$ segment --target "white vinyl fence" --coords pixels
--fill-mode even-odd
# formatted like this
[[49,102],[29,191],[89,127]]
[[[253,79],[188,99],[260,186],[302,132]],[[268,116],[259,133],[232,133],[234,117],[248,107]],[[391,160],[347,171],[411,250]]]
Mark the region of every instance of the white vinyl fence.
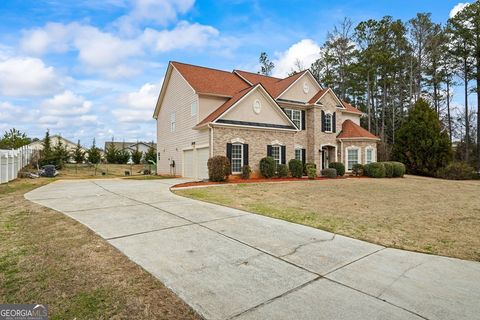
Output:
[[17,178],[19,171],[23,168],[29,164],[33,154],[33,150],[32,150],[27,147],[20,147],[22,148],[11,150],[4,150],[0,149],[0,184],[8,182]]

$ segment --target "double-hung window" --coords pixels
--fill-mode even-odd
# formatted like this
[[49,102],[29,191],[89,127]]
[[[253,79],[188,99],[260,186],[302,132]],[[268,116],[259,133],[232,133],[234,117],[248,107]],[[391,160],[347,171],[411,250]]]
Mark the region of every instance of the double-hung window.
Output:
[[243,144],[233,144],[232,147],[232,154],[231,159],[232,173],[240,173],[243,165]]
[[277,165],[281,164],[281,146],[277,145],[273,145],[275,146],[272,146],[272,156],[274,160]]
[[302,161],[302,149],[297,149],[299,148],[295,149],[295,159],[298,160]]
[[174,111],[171,115],[170,122],[170,126],[171,132],[175,132],[176,128],[176,114]]
[[287,115],[292,121],[296,126],[298,129],[302,130],[303,128],[301,127],[302,121],[301,116],[302,118],[302,114],[301,110],[291,109],[285,109],[285,112]]
[[324,131],[327,132],[332,132],[332,115],[328,113],[326,113],[324,117]]
[[371,148],[367,148],[366,151],[366,164],[372,163],[373,161],[373,149]]
[[347,154],[347,168],[349,171],[352,170],[354,164],[355,164],[359,163],[358,158],[359,153],[358,149],[348,149]]

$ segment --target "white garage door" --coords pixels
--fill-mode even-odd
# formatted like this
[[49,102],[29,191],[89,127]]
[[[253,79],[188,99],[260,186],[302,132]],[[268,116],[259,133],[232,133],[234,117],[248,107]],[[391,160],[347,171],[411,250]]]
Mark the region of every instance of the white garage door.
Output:
[[183,176],[186,177],[191,178],[195,178],[194,154],[193,150],[186,150],[188,151],[184,151],[183,164]]
[[209,147],[205,148],[197,149],[197,174],[199,179],[208,179],[208,169],[207,164],[209,157]]

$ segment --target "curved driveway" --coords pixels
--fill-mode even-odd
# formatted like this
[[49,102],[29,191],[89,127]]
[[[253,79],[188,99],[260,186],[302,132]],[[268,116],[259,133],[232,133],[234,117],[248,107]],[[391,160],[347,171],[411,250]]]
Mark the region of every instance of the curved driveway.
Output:
[[169,287],[206,319],[480,319],[480,263],[391,249],[319,230],[246,212],[184,198],[171,194],[169,187],[182,181],[181,179],[163,180],[102,180],[58,181],[32,191],[24,195],[29,200],[62,212],[90,228]]

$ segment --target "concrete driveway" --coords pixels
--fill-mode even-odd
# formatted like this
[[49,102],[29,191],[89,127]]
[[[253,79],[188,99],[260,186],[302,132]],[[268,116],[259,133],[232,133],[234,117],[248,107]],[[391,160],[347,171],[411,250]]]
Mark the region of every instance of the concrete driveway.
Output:
[[480,263],[391,249],[311,228],[242,211],[182,198],[171,193],[168,187],[181,181],[180,179],[146,181],[130,180],[104,180],[58,181],[25,194],[26,199],[62,212],[89,227],[130,258],[155,276],[207,319],[480,319]]

